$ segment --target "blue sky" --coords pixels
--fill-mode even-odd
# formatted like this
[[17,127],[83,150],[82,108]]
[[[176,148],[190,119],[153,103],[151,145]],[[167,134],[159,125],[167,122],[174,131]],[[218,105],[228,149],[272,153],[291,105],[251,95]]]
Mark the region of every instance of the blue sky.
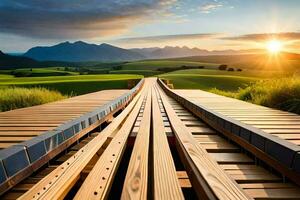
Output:
[[98,43],[106,42],[126,48],[139,47],[168,46],[184,46],[195,47],[212,50],[225,49],[237,49],[260,48],[268,38],[275,38],[285,41],[287,49],[298,52],[300,44],[300,0],[294,0],[174,0],[111,0],[107,1],[99,0],[26,0],[0,0],[0,50],[7,52],[23,52],[35,45],[51,45],[60,42],[81,40],[92,43]]

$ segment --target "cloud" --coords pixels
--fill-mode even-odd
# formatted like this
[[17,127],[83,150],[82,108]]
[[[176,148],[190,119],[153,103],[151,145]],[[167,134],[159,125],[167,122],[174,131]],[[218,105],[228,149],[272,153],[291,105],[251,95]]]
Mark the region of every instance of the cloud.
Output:
[[42,0],[1,0],[0,5],[0,32],[5,33],[31,37],[36,38],[45,38],[49,39],[64,38],[72,39],[97,37],[114,34],[120,34],[126,31],[132,26],[138,23],[147,21],[146,17],[159,13],[166,12],[169,7],[177,1],[175,0],[59,0]]
[[223,4],[219,2],[215,1],[216,2],[208,3],[207,3],[199,7],[200,11],[203,13],[211,13],[213,11],[217,10],[219,8],[223,7]]
[[124,38],[117,40],[116,41],[116,42],[123,43],[131,42],[136,43],[140,43],[159,42],[169,42],[183,40],[198,40],[214,38],[215,38],[221,35],[220,34],[214,33],[200,33],[198,34],[187,34],[169,35],[163,35],[144,37],[125,38]]
[[266,41],[271,39],[286,40],[300,40],[300,32],[281,32],[279,33],[267,33],[249,34],[241,35],[237,36],[227,37],[220,38],[226,40],[247,41],[251,41],[255,42]]

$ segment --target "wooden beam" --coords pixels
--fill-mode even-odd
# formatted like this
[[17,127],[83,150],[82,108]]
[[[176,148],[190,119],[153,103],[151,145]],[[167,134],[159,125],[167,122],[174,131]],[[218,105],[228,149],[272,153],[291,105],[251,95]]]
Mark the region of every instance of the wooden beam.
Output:
[[80,173],[93,157],[105,143],[107,140],[107,138],[120,128],[120,124],[126,119],[133,109],[137,103],[140,97],[139,93],[119,116],[105,129],[89,143],[79,150],[75,155],[71,157],[39,182],[23,195],[19,198],[22,199],[63,199],[76,182],[80,177]]
[[199,198],[208,199],[251,199],[238,185],[232,178],[228,176],[225,172],[209,155],[204,148],[201,147],[193,137],[191,133],[177,116],[175,112],[170,104],[167,99],[163,91],[159,89],[162,100],[172,128],[174,133],[177,140],[178,146],[182,151],[186,159],[187,163],[190,167],[194,176],[191,180],[193,187],[197,185],[197,188],[194,188]]
[[130,115],[127,117],[126,121],[122,123],[122,126],[117,132],[106,149],[101,156],[87,177],[79,190],[74,198],[78,200],[85,199],[103,199],[107,198],[109,192],[120,162],[126,147],[127,140],[135,121],[137,117],[145,95],[145,91],[147,91],[148,85],[147,79],[143,88],[140,94],[141,96]]
[[151,116],[151,87],[147,93],[147,98],[139,130],[137,134],[135,142],[131,156],[124,183],[122,192],[121,199],[147,199],[148,193],[148,175],[149,171],[148,166],[149,150],[150,138]]
[[164,127],[163,119],[160,110],[158,102],[158,97],[156,93],[157,91],[153,89],[152,96],[152,113],[153,135],[153,155],[154,187],[153,185],[154,191],[154,199],[160,200],[161,199],[184,199],[184,197],[178,179],[176,170],[167,138]]

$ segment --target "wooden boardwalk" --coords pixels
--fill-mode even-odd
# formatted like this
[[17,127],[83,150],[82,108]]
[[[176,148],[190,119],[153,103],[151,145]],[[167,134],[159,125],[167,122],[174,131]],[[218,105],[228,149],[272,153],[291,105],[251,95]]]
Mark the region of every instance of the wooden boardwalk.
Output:
[[[10,182],[10,187],[2,191],[1,199],[133,199],[300,199],[300,182],[297,144],[266,131],[273,128],[262,126],[255,127],[261,122],[273,120],[258,120],[268,116],[288,116],[287,120],[275,119],[283,124],[275,128],[281,130],[290,129],[288,122],[297,121],[297,115],[269,109],[242,102],[237,103],[234,99],[225,98],[200,91],[170,90],[160,81],[154,78],[147,78],[132,90],[109,93],[113,98],[123,95],[109,111],[113,110],[122,105],[123,111],[115,114],[113,120],[103,129],[98,129],[99,126],[104,127],[104,122],[99,115],[103,112],[97,111],[97,118],[88,131],[84,131],[88,127],[81,127],[80,132],[71,136],[68,140],[77,137],[72,144],[65,146],[63,151],[55,156],[41,157],[48,162],[35,168],[34,172],[16,176],[15,182],[11,182],[9,178],[1,184]],[[40,150],[39,144],[33,147],[29,145],[24,147],[29,157]],[[1,164],[8,165],[7,158],[3,159],[4,154],[0,152]],[[87,117],[88,121],[95,119],[93,113]],[[100,94],[91,102],[104,98]],[[252,117],[251,113],[264,117],[258,118]],[[63,131],[64,135],[68,135],[69,129]],[[282,151],[274,156],[274,152],[278,152],[277,147]],[[72,130],[76,130],[76,119]],[[271,126],[277,123],[266,123]],[[256,121],[252,125],[247,122]],[[14,151],[10,156],[16,156]],[[9,171],[6,166],[6,176]],[[46,139],[42,142],[46,146]],[[297,127],[296,123],[291,127]],[[31,167],[37,165],[33,163]]]
[[290,113],[252,104],[242,101],[222,96],[199,90],[175,90],[176,94],[184,97],[194,103],[210,109],[223,115],[257,128],[265,132],[280,138],[296,145],[300,145],[300,115]]
[[47,131],[52,130],[61,125],[82,115],[92,111],[100,107],[122,95],[126,93],[127,90],[107,90],[93,93],[79,96],[60,101],[37,106],[26,108],[5,112],[0,113],[0,150],[24,141],[28,140],[43,133]]

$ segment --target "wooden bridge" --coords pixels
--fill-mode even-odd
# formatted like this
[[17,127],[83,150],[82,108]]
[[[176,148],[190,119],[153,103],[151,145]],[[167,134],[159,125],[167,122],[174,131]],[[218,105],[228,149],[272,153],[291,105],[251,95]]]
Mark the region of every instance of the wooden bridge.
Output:
[[148,78],[140,81],[132,90],[108,90],[76,97],[49,104],[0,113],[0,176],[0,199],[160,199],[300,199],[300,116],[197,90],[171,90],[160,79]]

